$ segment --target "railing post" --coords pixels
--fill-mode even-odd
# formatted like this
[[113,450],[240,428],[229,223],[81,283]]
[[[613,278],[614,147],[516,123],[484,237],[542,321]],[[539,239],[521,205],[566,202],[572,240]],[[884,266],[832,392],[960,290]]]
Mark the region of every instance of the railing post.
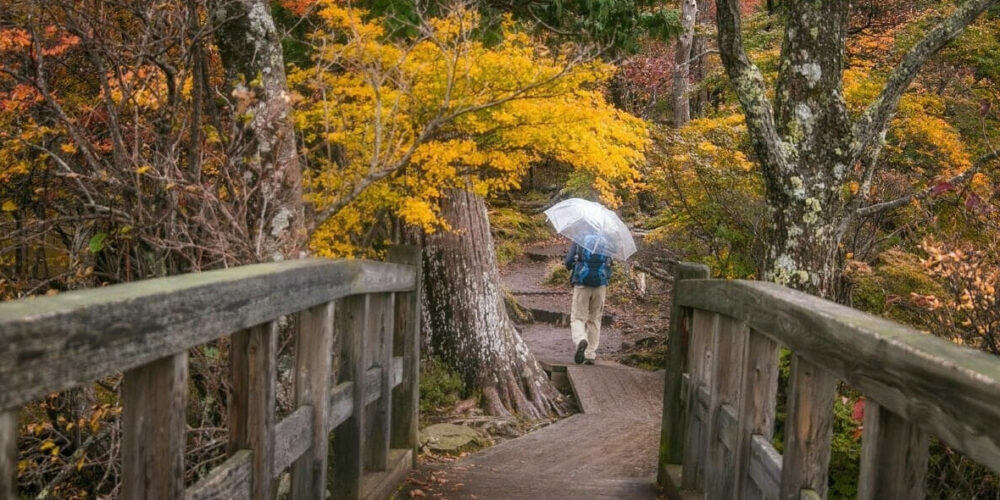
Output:
[[330,302],[299,313],[295,376],[296,406],[310,405],[313,410],[311,448],[295,461],[292,467],[291,498],[324,500],[326,496],[326,481],[329,434],[326,430],[326,422],[328,411],[328,394],[330,390],[332,357],[334,309],[334,303]]
[[862,446],[861,471],[859,485],[859,499],[864,500],[901,500],[925,497],[924,484],[927,467],[929,442],[927,433],[869,399],[865,401]]
[[251,496],[254,500],[270,500],[276,493],[273,479],[275,408],[276,358],[278,329],[276,321],[270,321],[233,334],[231,338],[230,363],[232,378],[232,395],[229,411],[229,455],[243,449],[252,449]]
[[658,471],[658,483],[661,487],[668,488],[668,476],[666,470],[668,464],[676,465],[682,463],[685,426],[684,411],[684,402],[681,396],[682,375],[687,371],[687,351],[690,333],[687,328],[689,317],[688,313],[682,313],[676,298],[679,283],[683,280],[692,279],[709,279],[709,269],[706,265],[684,262],[678,262],[675,267],[673,290],[674,290],[668,334],[668,362],[666,367]]
[[686,490],[704,491],[705,479],[705,466],[707,462],[708,434],[713,425],[714,416],[710,411],[711,394],[716,338],[718,334],[719,314],[694,309],[691,324],[691,332],[688,356],[689,390],[687,396],[685,441],[681,487]]
[[718,332],[714,349],[715,354],[711,387],[711,401],[709,411],[713,418],[713,425],[708,429],[705,498],[733,498],[736,490],[737,454],[739,443],[739,419],[741,398],[740,394],[749,332],[746,323],[720,315]]
[[761,435],[768,443],[772,440],[775,420],[780,348],[776,341],[752,329],[749,336],[740,393],[739,434],[736,453],[737,498],[753,498],[752,494],[758,490],[749,484],[749,468],[753,438],[753,435]]
[[779,498],[783,500],[799,500],[803,490],[811,490],[822,498],[826,498],[832,431],[833,407],[836,385],[836,379],[830,372],[793,354],[792,358],[784,447],[781,485]]
[[365,359],[366,325],[369,309],[369,295],[354,295],[343,298],[339,305],[337,315],[337,332],[341,339],[340,373],[343,379],[350,380],[353,384],[353,407],[352,416],[334,430],[334,441],[330,451],[332,464],[331,490],[333,499],[358,499],[361,494],[361,482],[364,472],[365,428],[365,392],[367,364]]
[[394,294],[387,294],[374,294],[370,296],[370,306],[366,332],[369,342],[372,342],[372,357],[380,373],[380,392],[369,417],[369,434],[367,438],[368,449],[365,454],[366,471],[383,471],[387,470],[390,442],[390,420],[392,401],[392,360],[394,309]]
[[0,498],[18,498],[16,493],[18,450],[17,442],[18,432],[18,410],[13,410],[0,411]]
[[422,257],[419,248],[399,246],[390,249],[389,261],[415,266],[416,278],[414,291],[396,295],[396,315],[394,331],[394,349],[402,354],[403,362],[403,380],[394,391],[392,409],[391,448],[412,449],[412,466],[416,467],[419,448],[418,437],[420,335],[420,301],[422,289]]
[[188,372],[187,353],[183,352],[163,358],[125,372],[122,391],[123,421],[122,459],[123,463],[122,498],[138,500],[149,499],[175,499],[183,496],[184,482],[185,410]]

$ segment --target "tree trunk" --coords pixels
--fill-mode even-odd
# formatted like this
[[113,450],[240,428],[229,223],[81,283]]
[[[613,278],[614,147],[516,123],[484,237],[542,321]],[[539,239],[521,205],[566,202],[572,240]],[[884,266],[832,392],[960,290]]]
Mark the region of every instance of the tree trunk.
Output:
[[[788,0],[780,5],[785,18],[785,31],[774,105],[768,98],[761,73],[746,55],[741,36],[740,2],[736,0],[717,0],[717,17],[719,53],[745,114],[748,130],[765,182],[767,203],[773,215],[768,260],[763,273],[767,279],[832,299],[840,298],[841,243],[848,229],[871,202],[867,198],[888,125],[900,99],[924,62],[958,35],[985,9],[998,4],[999,0],[967,0],[904,55],[878,97],[854,123],[849,119],[842,91],[842,81],[849,0]],[[860,188],[850,189],[852,182]]]
[[706,59],[709,38],[701,28],[711,22],[710,4],[709,0],[696,0],[697,12],[691,51],[690,80],[697,89],[693,92],[689,89],[690,117],[695,118],[704,116],[708,103],[708,89],[702,84],[707,74]]
[[682,0],[681,33],[676,43],[675,61],[672,84],[672,94],[674,123],[674,127],[682,127],[690,121],[690,109],[688,92],[695,21],[697,17],[697,0]]
[[531,418],[566,413],[568,407],[565,399],[554,387],[516,330],[505,309],[496,263],[485,202],[480,196],[465,190],[451,190],[441,206],[443,217],[451,227],[451,231],[439,231],[425,237],[424,269],[425,317],[431,332],[431,349],[462,375],[468,387],[476,387],[482,390],[488,413],[495,415],[518,413]]
[[271,16],[269,2],[262,0],[231,0],[218,3],[213,13],[216,24],[216,37],[226,75],[227,85],[231,89],[241,133],[232,156],[243,163],[246,173],[255,177],[249,184],[258,186],[248,226],[255,229],[255,250],[258,260],[264,261],[298,257],[306,239],[301,184],[301,172],[297,157],[293,127],[290,120],[291,102],[287,86],[280,36]]

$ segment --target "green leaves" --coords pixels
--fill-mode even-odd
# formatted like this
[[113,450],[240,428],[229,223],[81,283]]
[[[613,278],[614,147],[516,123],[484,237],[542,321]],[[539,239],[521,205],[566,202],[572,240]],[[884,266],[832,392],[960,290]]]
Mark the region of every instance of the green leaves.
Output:
[[89,241],[88,246],[89,251],[93,254],[100,252],[104,247],[105,239],[106,241],[107,234],[103,232],[99,232],[94,235]]

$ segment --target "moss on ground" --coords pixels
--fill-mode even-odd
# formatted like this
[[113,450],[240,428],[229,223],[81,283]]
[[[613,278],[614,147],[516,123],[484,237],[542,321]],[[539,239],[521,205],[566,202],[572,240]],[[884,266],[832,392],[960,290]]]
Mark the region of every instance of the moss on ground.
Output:
[[493,236],[495,241],[495,248],[498,264],[502,267],[515,260],[523,254],[525,245],[535,242],[545,240],[553,235],[543,215],[539,214],[528,214],[513,208],[503,207],[491,209],[489,217]]
[[451,408],[459,401],[466,392],[466,387],[459,374],[448,367],[445,363],[434,357],[421,360],[420,381],[420,408],[421,416],[432,414],[444,408]]
[[851,305],[861,310],[919,328],[930,328],[927,317],[918,310],[904,305],[910,294],[945,296],[945,290],[927,274],[920,261],[920,256],[897,250],[889,250],[880,256],[874,267],[858,263],[848,266],[845,276],[852,282]]
[[561,263],[554,263],[550,268],[542,284],[551,285],[565,285],[570,283],[571,277],[571,271],[565,268],[565,266]]

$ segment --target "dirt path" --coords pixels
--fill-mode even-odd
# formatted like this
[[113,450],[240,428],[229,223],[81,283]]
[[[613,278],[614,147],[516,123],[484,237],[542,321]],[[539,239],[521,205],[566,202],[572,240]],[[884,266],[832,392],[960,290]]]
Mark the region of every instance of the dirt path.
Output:
[[[501,281],[503,286],[510,291],[521,306],[532,312],[536,322],[518,325],[522,335],[538,360],[548,365],[564,365],[572,362],[574,349],[569,330],[569,321],[572,293],[569,283],[546,285],[545,280],[553,266],[560,265],[568,246],[564,241],[555,241],[550,243],[529,247],[523,256],[501,271]],[[614,322],[619,310],[609,301],[605,308],[600,345],[597,354],[599,359],[617,361],[621,350],[622,329]]]
[[572,361],[574,349],[567,329],[571,292],[569,285],[551,286],[543,284],[551,266],[559,262],[566,244],[554,243],[529,249],[526,255],[503,270],[501,279],[522,306],[533,311],[537,322],[519,326],[523,336],[537,358],[550,369],[564,371],[582,412],[539,430],[451,462],[423,465],[416,470],[399,496],[441,499],[654,499],[658,497],[654,485],[662,405],[663,371],[650,372],[617,364],[622,342],[622,322],[616,319],[621,312],[614,304],[607,308],[597,366],[575,365]]

